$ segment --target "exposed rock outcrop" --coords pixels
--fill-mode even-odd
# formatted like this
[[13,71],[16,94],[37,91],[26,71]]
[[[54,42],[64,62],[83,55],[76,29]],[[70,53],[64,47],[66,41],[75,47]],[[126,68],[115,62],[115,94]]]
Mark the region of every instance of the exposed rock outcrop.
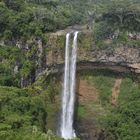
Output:
[[122,79],[120,78],[118,79],[116,79],[114,86],[112,89],[112,96],[111,101],[112,105],[117,105],[118,95],[119,97],[120,88],[122,81]]
[[[93,40],[92,33],[89,32],[79,33],[78,51],[77,70],[81,70],[85,69],[89,70],[100,69],[108,69],[119,73],[140,74],[140,48],[133,46],[120,46],[115,48],[111,48],[110,46],[103,49],[99,49],[94,45]],[[46,54],[46,69],[38,75],[37,79],[39,78],[46,77],[51,74],[62,73],[63,73],[64,63],[64,54],[65,38],[65,34],[62,30],[62,32],[58,32],[49,36],[48,39],[48,50]],[[100,106],[95,107],[97,108],[98,112],[94,111],[91,113],[90,111],[90,117],[82,118],[76,120],[76,124],[75,127],[77,131],[79,137],[83,140],[93,140],[93,138],[96,140],[103,140],[103,133],[102,131],[97,124],[97,120],[95,119],[99,116],[103,115],[104,109]],[[79,84],[80,84],[79,91],[77,91],[79,98],[79,104],[83,106],[86,105],[95,100],[98,100],[98,96],[96,93],[96,89],[91,85],[89,87],[87,81],[80,81]],[[121,79],[115,81],[117,82],[114,84],[114,88],[112,90],[112,99],[111,103],[115,105],[117,104],[117,100],[121,83]],[[93,119],[91,116],[94,116]],[[96,114],[91,114],[94,113]]]
[[[100,67],[107,69],[107,68],[112,69],[115,71],[124,72],[126,70],[122,70],[122,68],[127,70],[126,71],[127,72],[133,72],[137,74],[140,74],[140,49],[139,47],[131,46],[121,46],[114,48],[113,48],[109,46],[103,49],[98,48],[94,45],[93,34],[90,32],[82,32],[79,34],[78,51],[78,64],[80,63],[81,67],[83,63],[83,67],[88,63],[87,65],[91,64],[91,68],[93,63],[94,65],[94,67],[97,68],[102,68]],[[64,49],[65,43],[64,45],[65,40],[64,31],[63,34],[58,32],[55,34],[51,34],[49,37],[49,50],[46,55],[46,66],[54,66],[59,65],[64,63]],[[95,65],[96,63],[96,67]]]

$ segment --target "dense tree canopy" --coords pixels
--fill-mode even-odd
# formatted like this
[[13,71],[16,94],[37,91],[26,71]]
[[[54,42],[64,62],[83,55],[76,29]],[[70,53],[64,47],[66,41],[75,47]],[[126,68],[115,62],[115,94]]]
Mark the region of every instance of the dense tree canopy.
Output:
[[54,31],[54,30],[63,28],[69,25],[80,23],[85,17],[87,12],[85,11],[89,8],[90,8],[88,3],[84,3],[83,1],[53,1],[39,0],[35,1],[15,0],[2,0],[0,3],[0,22],[1,30],[0,28],[1,34],[1,38],[3,37],[7,37],[11,38],[12,37],[19,38],[23,35],[26,39],[27,38],[32,35],[40,36],[45,32]]
[[[138,40],[135,44],[129,37],[129,34],[134,34],[131,36],[136,36],[133,38],[139,38],[140,26],[140,2],[136,0],[132,1],[132,0],[115,0],[111,1],[102,1],[96,8],[95,15],[96,15],[94,27],[95,39],[98,41],[96,42],[101,42],[101,40],[108,39],[118,39],[114,41],[116,42],[120,42],[120,41],[126,44],[133,44],[137,46],[137,45],[139,41]],[[104,46],[103,44],[101,43],[100,45]]]

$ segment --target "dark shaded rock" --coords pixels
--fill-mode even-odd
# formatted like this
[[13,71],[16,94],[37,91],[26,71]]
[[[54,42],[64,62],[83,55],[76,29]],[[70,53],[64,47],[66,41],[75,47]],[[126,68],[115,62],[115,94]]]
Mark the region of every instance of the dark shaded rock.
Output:
[[77,136],[82,140],[104,140],[104,136],[102,130],[98,128],[96,122],[97,124],[96,120],[95,120],[91,118],[89,119],[82,119],[78,121],[76,121],[75,127],[77,134]]

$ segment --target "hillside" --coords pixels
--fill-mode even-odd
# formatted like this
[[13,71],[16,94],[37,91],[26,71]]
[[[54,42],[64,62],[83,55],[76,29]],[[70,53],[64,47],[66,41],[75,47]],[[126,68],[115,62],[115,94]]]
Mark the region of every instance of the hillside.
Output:
[[72,43],[73,33],[76,29],[79,31],[77,40],[78,44],[77,54],[76,93],[74,124],[74,128],[76,132],[77,139],[86,140],[140,140],[140,0],[48,0],[1,0],[0,3],[0,140],[57,140],[62,139],[58,133],[58,126],[60,125],[61,103],[61,94],[63,86],[63,78],[65,58],[65,53],[66,35],[68,32],[72,35],[70,40]]

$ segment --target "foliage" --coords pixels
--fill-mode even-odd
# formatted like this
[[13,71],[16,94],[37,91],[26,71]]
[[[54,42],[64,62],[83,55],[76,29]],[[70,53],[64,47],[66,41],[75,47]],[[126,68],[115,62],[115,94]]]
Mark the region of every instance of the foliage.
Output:
[[117,107],[116,108],[112,108],[111,112],[103,119],[103,123],[105,128],[105,135],[107,140],[109,139],[116,140],[123,139],[121,140],[133,139],[137,140],[139,139],[140,121],[140,100],[139,102],[140,97],[139,92],[140,88],[138,83],[134,83],[131,79],[127,78],[125,78],[122,83],[119,95],[119,103]]
[[[18,48],[14,46],[7,46],[3,45],[5,46],[0,46],[0,63],[1,61],[0,70],[0,85],[11,86],[20,86],[20,78],[24,76],[28,76],[36,66],[35,59],[32,58],[36,57],[35,52],[36,52],[36,48],[33,46],[31,47],[33,48],[28,51],[23,51],[23,50]],[[14,70],[15,66],[18,66],[17,72],[15,74]]]
[[22,90],[17,88],[11,87],[0,87],[0,107],[1,105],[0,112],[1,112],[0,117],[0,139],[21,139],[19,138],[25,139],[29,139],[32,134],[34,138],[32,139],[37,139],[41,134],[43,139],[43,131],[44,133],[46,129],[45,122],[47,115],[45,107],[46,107],[45,99],[42,98],[44,98],[43,95],[37,95],[39,94],[35,93],[36,94],[30,93],[25,89]]
[[[139,0],[100,0],[96,1],[88,0],[40,0],[0,0],[0,38],[1,42],[0,49],[0,97],[0,139],[5,140],[17,140],[21,139],[26,140],[44,140],[49,139],[60,140],[56,136],[55,137],[49,129],[47,135],[46,133],[48,127],[52,129],[55,123],[53,119],[57,110],[59,110],[59,105],[54,101],[58,100],[55,97],[60,89],[60,84],[56,83],[58,76],[55,80],[52,76],[49,77],[47,83],[45,77],[27,89],[21,89],[13,87],[12,86],[20,87],[20,79],[23,77],[29,77],[36,71],[38,56],[37,57],[38,50],[36,42],[35,44],[35,39],[41,39],[49,44],[49,42],[46,33],[58,30],[74,24],[82,24],[88,21],[88,17],[93,18],[94,22],[94,39],[97,46],[118,46],[118,44],[140,46],[140,40],[129,38],[129,34],[139,34],[140,30],[140,4]],[[104,108],[109,106],[110,112],[102,121],[102,125],[104,129],[105,138],[108,140],[115,140],[119,139],[126,140],[138,140],[140,135],[140,108],[139,93],[140,89],[139,84],[132,81],[131,79],[127,78],[122,83],[117,107],[110,107],[111,89],[114,83],[115,76],[113,74],[102,71],[96,71],[82,74],[92,83],[93,83],[99,93],[100,105]],[[79,34],[79,42],[81,43],[81,47],[90,50],[92,46],[93,38],[89,38],[88,34]],[[60,37],[53,45],[62,50],[65,38]],[[80,117],[88,117],[84,114],[88,111],[84,106],[80,106],[78,112]],[[23,43],[23,45],[20,49],[15,45],[18,41]],[[18,72],[14,74],[14,69],[17,64],[18,66]],[[96,108],[92,104],[89,109]],[[24,45],[28,44],[27,49]],[[86,77],[86,75],[90,74],[91,75]]]
[[61,0],[53,1],[40,1],[42,0],[37,1],[31,0],[33,1],[27,0],[29,1],[21,0],[13,0],[15,1],[7,0],[2,0],[0,3],[0,24],[1,30],[0,28],[1,35],[0,33],[0,38],[6,38],[4,39],[13,38],[19,39],[22,37],[26,38],[26,39],[32,36],[36,36],[43,37],[44,32],[48,32],[53,31],[57,29],[60,29],[73,24],[81,23],[84,18],[86,17],[87,13],[86,14],[86,9],[90,8],[88,2],[87,4],[83,3],[83,0],[73,1],[67,1],[61,2]]
[[8,85],[6,86],[14,85],[18,85],[18,81],[16,77],[14,77],[13,72],[14,67],[13,66],[15,65],[16,61],[20,60],[19,54],[20,56],[20,52],[16,47],[10,46],[12,47],[6,46],[0,46],[0,59],[1,63],[0,68],[0,85]]
[[96,9],[96,15],[94,27],[95,39],[97,45],[102,46],[106,43],[103,42],[104,43],[99,43],[101,42],[104,40],[112,40],[111,44],[106,44],[108,45],[112,45],[118,43],[122,43],[120,39],[119,38],[123,33],[123,37],[127,38],[128,39],[123,42],[124,43],[128,45],[139,45],[139,43],[130,38],[129,37],[129,33],[134,34],[136,34],[140,32],[140,2],[136,0],[112,0],[114,1],[108,0],[110,1],[101,1],[97,8]]
[[100,99],[100,103],[104,106],[108,105],[110,103],[111,93],[112,93],[111,89],[113,86],[116,75],[115,77],[115,73],[111,72],[113,71],[105,70],[97,70],[91,71],[93,70],[85,70],[87,71],[82,71],[81,70],[80,75],[91,83],[95,86],[99,94]]
[[[111,103],[111,95],[114,82],[115,79],[117,75],[116,74],[111,72],[112,71],[102,70],[98,71],[94,70],[95,71],[82,71],[80,72],[80,76],[85,79],[96,88],[97,95],[98,93],[99,95],[99,99],[100,103],[98,102],[93,101],[92,106],[90,101],[88,104],[81,106],[81,104],[78,108],[78,116],[80,119],[83,118],[87,119],[90,116],[91,119],[94,115],[94,119],[96,118],[99,122],[100,127],[103,131],[104,139],[107,140],[129,140],[133,139],[135,140],[139,140],[140,131],[140,93],[140,86],[138,82],[131,80],[135,78],[133,78],[129,75],[122,75],[122,81],[118,98],[118,102],[116,106],[112,106]],[[100,111],[99,104],[102,109]],[[99,111],[101,114],[100,116],[98,113]],[[90,114],[89,116],[87,115]]]

